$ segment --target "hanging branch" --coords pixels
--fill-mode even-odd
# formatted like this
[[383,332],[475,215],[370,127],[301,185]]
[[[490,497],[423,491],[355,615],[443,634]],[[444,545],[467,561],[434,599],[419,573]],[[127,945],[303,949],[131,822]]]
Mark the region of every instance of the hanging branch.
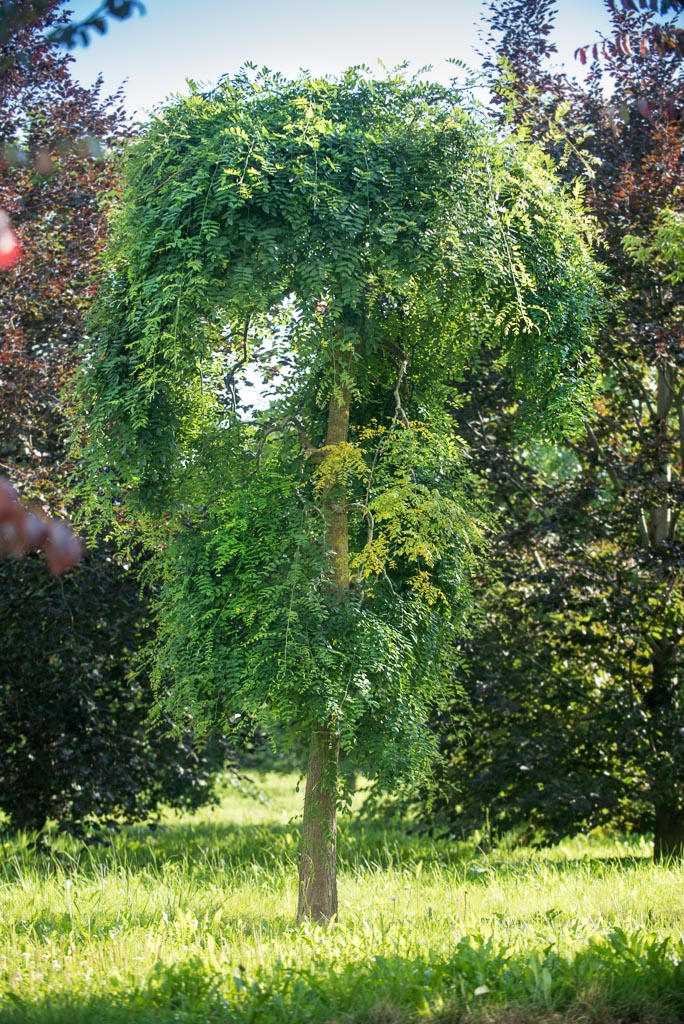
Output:
[[349,510],[357,510],[361,512],[366,520],[368,533],[366,542],[366,546],[370,545],[374,538],[374,530],[375,522],[373,514],[367,506],[360,502],[354,502],[347,506]]
[[94,32],[104,36],[108,29],[108,19],[126,20],[136,12],[141,15],[145,15],[145,6],[138,0],[103,0],[99,7],[90,15],[81,21],[61,26],[49,33],[48,37],[51,42],[72,49],[79,45],[86,47],[90,44],[90,34]]
[[393,393],[395,401],[395,412],[389,428],[383,437],[374,454],[370,469],[365,498],[366,508],[370,499],[370,491],[372,486],[375,468],[397,424],[400,419],[404,427],[409,428],[410,423],[401,402],[400,390],[403,379],[407,371],[410,360],[402,348],[393,342],[385,341],[382,345],[399,355],[401,361]]

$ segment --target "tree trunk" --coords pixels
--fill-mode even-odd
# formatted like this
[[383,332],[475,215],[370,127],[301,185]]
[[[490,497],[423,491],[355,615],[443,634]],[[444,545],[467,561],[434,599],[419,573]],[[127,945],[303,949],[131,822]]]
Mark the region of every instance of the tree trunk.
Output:
[[668,442],[668,419],[674,403],[674,385],[672,367],[658,368],[657,375],[656,439],[656,464],[654,478],[654,483],[660,493],[660,500],[650,514],[650,540],[655,547],[671,539],[672,521],[672,500],[670,492],[672,473],[670,449]]
[[[304,805],[299,883],[298,920],[306,919],[326,923],[336,917],[338,908],[336,869],[336,809],[339,760],[339,738],[327,723],[314,729],[311,741]],[[331,567],[330,578],[331,589],[344,601],[349,585],[349,558],[348,513],[344,484],[332,486],[323,503]],[[337,381],[330,402],[325,448],[322,463],[335,455],[335,446],[347,442],[351,396],[346,380]],[[342,368],[348,372],[351,365],[351,353]]]
[[[651,683],[645,699],[652,721],[653,749],[664,759],[663,778],[658,779],[659,771],[655,774],[654,787],[657,795],[654,806],[654,858],[656,862],[672,857],[679,858],[684,855],[684,814],[678,794],[672,789],[673,781],[670,777],[669,756],[678,742],[672,723],[675,682],[677,638],[666,635],[650,638],[651,658]],[[654,480],[659,499],[649,514],[648,545],[657,553],[662,545],[672,540],[674,526],[671,490],[672,473],[670,447],[668,440],[668,421],[674,405],[674,378],[671,366],[657,368],[656,461]]]
[[654,858],[656,862],[672,857],[679,858],[684,855],[684,812],[682,808],[681,791],[672,775],[671,754],[678,744],[678,718],[673,715],[674,690],[676,683],[673,677],[675,671],[676,645],[670,640],[651,641],[651,685],[645,696],[645,702],[651,716],[652,742],[653,751],[658,759],[653,781],[654,799]]
[[337,737],[325,729],[314,731],[311,742],[304,805],[299,883],[298,920],[307,919],[326,924],[337,915],[338,905],[336,873],[336,810],[339,745]]
[[662,801],[655,805],[654,860],[658,862],[670,858],[681,858],[684,854],[684,815],[675,797],[670,801]]

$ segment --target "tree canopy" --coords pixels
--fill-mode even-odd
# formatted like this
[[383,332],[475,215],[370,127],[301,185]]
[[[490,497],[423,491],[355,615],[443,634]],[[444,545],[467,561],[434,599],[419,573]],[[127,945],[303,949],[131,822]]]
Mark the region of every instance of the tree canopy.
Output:
[[[135,522],[147,535],[164,585],[158,611],[157,669],[175,679],[173,703],[207,726],[244,712],[261,725],[279,719],[351,752],[365,771],[390,779],[423,771],[432,751],[427,712],[451,680],[453,636],[463,628],[472,558],[481,538],[483,513],[468,481],[462,444],[453,437],[448,381],[493,351],[516,383],[521,423],[552,435],[577,428],[587,389],[582,373],[600,292],[579,196],[562,189],[542,151],[496,135],[465,109],[460,91],[391,74],[379,81],[354,68],[337,81],[247,71],[168,105],[129,152],[124,196],[113,212],[113,233],[80,384],[82,470],[88,510],[115,524]],[[243,372],[253,364],[270,380],[267,408],[249,410]]]

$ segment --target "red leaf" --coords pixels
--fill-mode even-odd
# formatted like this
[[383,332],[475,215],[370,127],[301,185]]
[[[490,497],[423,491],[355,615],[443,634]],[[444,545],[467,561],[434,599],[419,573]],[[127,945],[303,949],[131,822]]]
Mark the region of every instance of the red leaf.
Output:
[[0,524],[7,519],[13,514],[18,504],[18,494],[6,478],[0,476]]
[[83,553],[83,544],[71,531],[66,525],[51,520],[48,526],[48,536],[46,548],[46,559],[50,572],[54,575],[59,575],[71,568],[79,561]]
[[25,550],[37,550],[44,544],[48,537],[49,529],[47,522],[43,518],[33,513],[29,512],[23,517],[22,532]]
[[624,55],[633,56],[629,37],[627,33],[620,33],[617,38],[618,50]]
[[20,557],[31,551],[45,547],[46,560],[50,571],[53,575],[59,575],[74,566],[80,559],[83,553],[83,544],[65,524],[52,520],[47,520],[23,507],[19,500],[17,493],[6,478],[0,476],[0,553]]
[[3,211],[0,211],[0,271],[4,271],[12,268],[18,261],[21,257],[22,252],[20,244],[15,232],[11,229],[8,217]]

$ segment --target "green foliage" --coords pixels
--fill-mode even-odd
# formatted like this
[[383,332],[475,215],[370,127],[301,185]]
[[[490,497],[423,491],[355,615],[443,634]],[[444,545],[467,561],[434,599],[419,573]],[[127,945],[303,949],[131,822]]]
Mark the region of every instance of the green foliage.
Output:
[[665,280],[675,284],[680,283],[684,277],[684,216],[681,211],[665,207],[658,215],[652,227],[651,235],[649,239],[629,234],[624,237],[623,246],[626,254],[641,268],[657,263],[663,271]]
[[[424,720],[452,676],[452,638],[462,629],[471,563],[482,536],[482,518],[445,410],[446,381],[495,345],[519,386],[523,421],[550,434],[575,426],[583,404],[581,372],[599,291],[579,199],[563,192],[541,152],[494,135],[464,110],[457,90],[391,75],[380,82],[353,68],[338,81],[244,73],[170,104],[128,154],[124,195],[113,212],[113,234],[81,379],[79,448],[87,512],[115,528],[136,523],[156,552],[154,563],[162,581],[156,672],[174,678],[173,705],[203,727],[243,713],[260,726],[281,718],[301,728],[325,723],[368,770],[386,778],[422,771],[433,748]],[[273,380],[268,411],[245,411],[244,369],[266,363]],[[351,576],[347,587],[330,538],[332,517],[342,514]],[[327,440],[328,411],[350,416],[348,436]]]
[[[455,90],[393,78],[372,82],[353,70],[340,82],[241,74],[207,95],[196,93],[164,110],[130,154],[127,167],[128,189],[117,215],[105,285],[92,326],[94,349],[83,390],[94,420],[88,464],[100,471],[115,464],[127,482],[139,483],[143,500],[171,490],[167,473],[176,469],[187,423],[197,416],[195,387],[214,357],[241,337],[249,318],[276,314],[286,298],[293,297],[290,343],[301,365],[330,377],[332,370],[320,349],[333,345],[328,321],[342,323],[347,344],[362,345],[357,359],[378,373],[379,349],[391,339],[415,355],[411,380],[422,402],[430,401],[429,386],[459,365],[477,345],[507,336],[513,344],[512,362],[528,397],[558,430],[558,405],[576,385],[578,364],[595,310],[595,272],[582,239],[587,231],[576,202],[563,195],[540,152],[497,141],[462,110]],[[324,298],[329,306],[324,319],[315,311]]]
[[[427,706],[435,702],[450,680],[452,642],[468,603],[468,572],[473,546],[480,541],[475,503],[464,492],[463,470],[447,437],[439,444],[426,429],[403,428],[363,437],[365,447],[351,448],[362,460],[354,466],[360,498],[366,498],[351,527],[352,565],[357,572],[343,601],[329,586],[329,563],[320,511],[312,498],[319,484],[331,485],[316,472],[309,481],[294,443],[287,459],[281,441],[263,446],[258,469],[249,454],[235,452],[221,462],[223,491],[199,511],[193,527],[173,531],[157,559],[163,578],[156,665],[160,680],[172,673],[176,680],[173,702],[178,714],[192,707],[195,727],[229,726],[236,711],[269,731],[280,721],[293,722],[295,736],[321,721],[334,722],[356,766],[385,777],[423,773],[433,752],[431,738],[423,727]],[[450,490],[436,488],[438,473],[449,482]],[[231,429],[221,430],[220,441],[230,445]],[[367,516],[376,522],[374,537],[368,537]],[[378,443],[385,446],[384,459],[374,462]]]

